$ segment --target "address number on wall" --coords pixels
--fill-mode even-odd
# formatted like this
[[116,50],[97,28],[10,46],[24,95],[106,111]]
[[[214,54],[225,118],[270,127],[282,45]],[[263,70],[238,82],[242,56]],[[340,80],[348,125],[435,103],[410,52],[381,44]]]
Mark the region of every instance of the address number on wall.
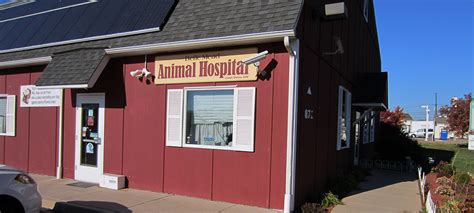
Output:
[[309,120],[313,120],[314,118],[313,113],[314,115],[314,110],[310,109],[305,109],[304,114],[305,119]]

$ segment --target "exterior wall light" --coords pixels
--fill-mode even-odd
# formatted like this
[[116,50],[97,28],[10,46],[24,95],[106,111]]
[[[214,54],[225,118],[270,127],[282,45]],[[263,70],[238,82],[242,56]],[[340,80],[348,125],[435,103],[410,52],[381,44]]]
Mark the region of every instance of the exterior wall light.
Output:
[[344,19],[348,17],[347,10],[347,8],[344,2],[339,2],[337,3],[325,4],[324,11],[324,18],[327,19]]
[[343,54],[344,52],[344,50],[342,42],[340,37],[333,37],[334,41],[336,44],[336,49],[334,51],[330,52],[324,52],[323,55],[332,55]]

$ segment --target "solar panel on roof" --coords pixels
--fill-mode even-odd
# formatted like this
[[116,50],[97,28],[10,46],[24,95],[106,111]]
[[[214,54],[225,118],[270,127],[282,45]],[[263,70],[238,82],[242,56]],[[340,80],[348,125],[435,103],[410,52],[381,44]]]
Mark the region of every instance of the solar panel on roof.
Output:
[[[22,0],[10,0],[10,3],[0,4],[0,52],[12,49],[22,48],[93,37],[137,31],[162,27],[176,0]],[[24,2],[20,5],[18,2]]]

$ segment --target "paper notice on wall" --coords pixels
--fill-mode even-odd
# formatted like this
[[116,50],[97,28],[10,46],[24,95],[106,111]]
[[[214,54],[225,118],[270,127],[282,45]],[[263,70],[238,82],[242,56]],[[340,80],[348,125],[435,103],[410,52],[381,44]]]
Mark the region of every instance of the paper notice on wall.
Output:
[[20,103],[20,107],[56,107],[61,105],[62,99],[62,89],[45,89],[39,88],[34,85],[25,85],[20,87],[20,96],[21,98]]
[[468,150],[474,150],[474,135],[469,135],[469,137]]

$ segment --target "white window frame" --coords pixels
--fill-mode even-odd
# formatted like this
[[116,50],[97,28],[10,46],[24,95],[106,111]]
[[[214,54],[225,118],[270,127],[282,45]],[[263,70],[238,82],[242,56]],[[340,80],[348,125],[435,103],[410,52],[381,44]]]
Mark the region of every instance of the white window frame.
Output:
[[369,15],[369,10],[368,6],[369,4],[369,0],[364,0],[363,5],[363,15],[364,17],[366,22],[368,23]]
[[[238,87],[235,85],[228,86],[217,86],[195,87],[186,87],[182,89],[182,100],[182,109],[181,134],[181,140],[179,145],[177,144],[171,145],[167,143],[167,146],[205,149],[222,150],[237,151],[254,152],[255,140],[255,110],[256,98],[255,87]],[[186,112],[188,91],[218,91],[220,90],[233,90],[234,94],[233,95],[234,100],[233,107],[233,123],[232,146],[215,146],[211,145],[189,144],[186,143],[186,130],[187,117]],[[240,147],[235,144],[237,135],[236,133],[237,115],[237,93],[238,89],[253,89],[254,95],[254,99],[252,105],[253,113],[253,124],[251,130],[252,139],[251,144],[252,148],[250,149]],[[166,135],[168,132],[166,129]]]
[[[187,128],[186,127],[187,121],[187,117],[186,113],[188,92],[191,91],[212,91],[229,90],[233,90],[234,93],[233,96],[235,102],[235,87],[228,87],[222,86],[224,87],[199,87],[184,88],[183,93],[183,116],[182,139],[182,147],[199,148],[209,149],[228,150],[233,150],[232,147],[228,146],[215,146],[209,145],[189,144],[185,143],[186,137]],[[235,114],[235,109],[233,106],[233,124],[235,124],[236,117]],[[235,134],[233,134],[232,136],[232,140],[234,143],[235,139]]]
[[363,120],[363,144],[368,144],[369,142],[369,138],[370,130],[369,132],[370,127],[369,118],[368,114],[365,114]]
[[[338,101],[338,115],[337,120],[338,118],[337,125],[337,150],[341,150],[343,149],[350,148],[351,136],[351,92],[342,86],[339,86]],[[341,124],[342,118],[342,101],[344,101],[346,105],[346,111],[345,109],[346,115],[346,120],[345,118],[346,128],[346,146],[342,147],[341,133],[342,123]],[[344,91],[346,94],[346,100],[342,100],[343,95]]]
[[0,94],[0,98],[6,98],[6,108],[5,127],[6,130],[4,134],[0,132],[0,136],[15,136],[16,130],[16,95]]

